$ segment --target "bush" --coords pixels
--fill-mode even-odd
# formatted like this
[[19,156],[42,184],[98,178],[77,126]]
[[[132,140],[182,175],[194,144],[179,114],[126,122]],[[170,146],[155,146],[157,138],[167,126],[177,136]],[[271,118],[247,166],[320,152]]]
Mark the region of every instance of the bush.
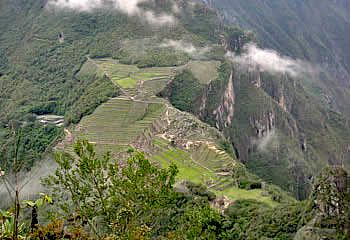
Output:
[[261,189],[262,187],[262,183],[260,182],[253,182],[249,180],[243,179],[245,180],[240,180],[239,183],[239,188],[244,189],[250,190],[257,189]]
[[51,101],[47,102],[39,103],[33,106],[30,111],[31,113],[39,115],[50,114],[55,112],[57,106],[57,102],[55,101]]
[[6,170],[11,168],[12,164],[12,160],[14,157],[14,153],[17,139],[20,138],[19,147],[19,155],[20,165],[25,169],[29,170],[37,159],[40,159],[50,146],[62,133],[62,128],[60,128],[50,125],[45,126],[41,124],[34,122],[28,122],[27,125],[21,126],[18,127],[17,135],[11,135],[9,131],[6,131],[5,141],[3,145],[0,144],[0,165]]
[[195,195],[205,197],[210,201],[214,200],[216,197],[216,195],[212,192],[209,191],[204,185],[192,183],[193,182],[186,182],[185,184],[186,186],[189,190],[192,195]]

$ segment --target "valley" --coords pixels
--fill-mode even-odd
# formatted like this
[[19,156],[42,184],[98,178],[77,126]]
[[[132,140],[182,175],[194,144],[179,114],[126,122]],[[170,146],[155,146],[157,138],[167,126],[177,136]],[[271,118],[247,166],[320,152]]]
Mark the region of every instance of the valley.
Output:
[[[134,65],[121,64],[112,59],[93,59],[89,58],[80,71],[85,71],[91,63],[96,66],[96,74],[103,74],[121,89],[122,95],[112,98],[98,107],[92,114],[84,117],[77,125],[70,129],[65,140],[56,147],[56,149],[69,152],[74,154],[73,143],[80,139],[86,139],[94,146],[98,154],[110,152],[112,156],[122,162],[135,150],[143,152],[154,163],[164,168],[168,167],[172,164],[176,164],[179,169],[178,184],[184,181],[189,181],[204,185],[219,195],[228,195],[230,200],[253,199],[274,206],[279,203],[272,200],[272,195],[279,194],[277,188],[275,194],[268,186],[266,189],[248,190],[238,188],[231,179],[232,172],[236,165],[241,165],[232,153],[230,154],[223,150],[221,144],[226,140],[220,132],[200,121],[190,114],[182,112],[176,109],[166,100],[157,96],[175,76],[178,72],[184,69],[190,69],[195,72],[203,73],[203,66],[212,73],[209,75],[203,74],[206,85],[218,76],[218,63],[214,61],[200,61],[190,62],[186,65],[175,67],[139,68]],[[280,201],[293,201],[291,197],[285,196]],[[246,178],[255,181],[260,180],[252,175]]]
[[245,240],[266,239],[325,239],[336,240],[349,238],[350,214],[349,178],[350,164],[349,72],[348,1],[316,0],[305,1],[293,0],[188,0],[0,0],[0,239],[10,240],[25,239],[231,239]]

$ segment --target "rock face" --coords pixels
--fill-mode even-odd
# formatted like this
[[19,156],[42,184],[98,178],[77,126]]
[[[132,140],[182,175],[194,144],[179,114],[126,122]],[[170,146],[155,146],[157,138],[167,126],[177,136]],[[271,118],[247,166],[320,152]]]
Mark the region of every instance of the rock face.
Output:
[[315,217],[305,226],[298,231],[294,239],[294,240],[319,239],[341,239],[338,237],[349,233],[349,222],[350,224],[349,207],[350,204],[347,199],[349,194],[348,189],[348,182],[347,184],[348,175],[346,171],[339,167],[332,167],[324,170],[320,175],[316,181],[311,198],[315,212]]
[[252,117],[250,119],[250,123],[252,127],[256,130],[256,137],[259,138],[266,136],[275,128],[275,113],[271,111],[271,112],[264,113],[257,119],[256,119]]
[[[250,70],[235,64],[223,64],[220,69],[220,74],[218,79],[210,82],[204,89],[193,109],[193,113],[203,121],[220,130],[232,144],[240,161],[254,169],[255,173],[266,180],[271,181],[285,189],[294,193],[297,198],[304,199],[310,194],[310,179],[318,174],[328,164],[336,165],[347,164],[345,159],[349,159],[348,145],[350,141],[349,122],[335,111],[331,111],[325,105],[307,92],[299,79],[287,74],[273,74],[258,70]],[[343,129],[339,133],[336,128]],[[334,143],[329,139],[335,139]]]
[[229,198],[225,196],[222,196],[217,198],[211,202],[211,206],[217,209],[222,213],[224,213],[225,210],[232,204],[233,204],[233,201],[229,199]]
[[337,218],[342,217],[346,214],[346,204],[344,200],[344,196],[347,192],[347,172],[341,168],[335,167],[324,170],[318,178],[316,183],[314,186],[314,190],[312,195],[312,199],[316,205],[320,215],[327,218],[333,217]]
[[218,129],[222,129],[231,125],[233,118],[234,114],[235,96],[233,80],[233,73],[231,70],[231,72],[227,87],[224,93],[224,95],[222,101],[219,105],[213,112],[214,115],[216,120],[216,126]]
[[252,29],[256,34],[259,41],[264,48],[274,49],[284,54],[295,58],[304,59],[320,66],[329,76],[326,77],[322,76],[318,84],[322,82],[325,86],[317,86],[325,89],[329,96],[334,100],[332,105],[349,116],[350,116],[349,98],[350,96],[348,90],[343,91],[344,86],[347,90],[350,85],[350,53],[349,49],[350,29],[350,0],[310,0],[306,1],[296,0],[267,0],[261,1],[223,0],[201,0],[209,6],[217,10],[221,13],[221,17],[227,22],[237,24],[247,29]]

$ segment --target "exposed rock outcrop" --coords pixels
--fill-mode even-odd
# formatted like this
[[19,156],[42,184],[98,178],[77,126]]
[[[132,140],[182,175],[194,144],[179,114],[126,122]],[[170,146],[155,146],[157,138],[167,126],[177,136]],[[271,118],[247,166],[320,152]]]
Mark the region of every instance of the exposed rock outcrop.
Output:
[[229,199],[229,198],[225,196],[220,196],[222,197],[219,197],[215,199],[211,202],[211,206],[214,208],[218,209],[221,213],[225,213],[224,212],[232,203],[233,205],[233,201]]
[[344,196],[347,192],[347,180],[348,174],[344,169],[337,167],[333,167],[325,169],[318,178],[314,186],[314,190],[312,194],[312,198],[321,216],[323,216],[327,218],[332,217],[342,217],[345,215],[346,207],[347,203],[344,202]]
[[251,117],[250,119],[250,123],[252,127],[256,130],[256,137],[260,138],[265,136],[269,134],[275,127],[276,123],[275,124],[276,118],[275,113],[271,111],[271,112],[264,113],[260,118],[255,118]]
[[213,111],[213,115],[215,116],[216,122],[216,126],[218,129],[222,129],[227,127],[231,125],[234,115],[235,96],[233,78],[233,71],[231,71],[231,72],[227,87],[224,94],[222,101],[218,107]]
[[312,206],[315,212],[315,217],[305,226],[298,231],[294,239],[295,240],[306,240],[332,239],[340,239],[339,236],[346,236],[349,232],[349,227],[350,221],[349,210],[350,204],[347,199],[349,194],[348,189],[348,175],[346,171],[339,167],[331,167],[324,170],[317,179],[314,185],[314,188],[311,196]]

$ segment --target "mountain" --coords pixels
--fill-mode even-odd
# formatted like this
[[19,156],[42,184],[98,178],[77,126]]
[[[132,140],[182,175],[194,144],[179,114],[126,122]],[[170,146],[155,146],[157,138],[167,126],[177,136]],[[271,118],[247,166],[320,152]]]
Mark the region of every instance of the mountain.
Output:
[[234,0],[211,0],[205,2],[214,8],[219,10],[222,20],[239,25],[245,28],[253,30],[256,34],[259,42],[263,47],[274,49],[285,55],[295,58],[304,59],[311,62],[324,70],[318,81],[317,86],[329,103],[338,110],[349,116],[350,112],[348,104],[349,100],[350,68],[349,43],[350,35],[348,34],[350,26],[349,1],[334,1],[330,0],[312,1],[299,1],[288,0],[276,1],[270,0],[264,1],[250,0],[246,1]]
[[[343,165],[348,166],[349,150],[349,129],[346,79],[336,79],[342,68],[346,77],[347,63],[336,60],[346,58],[347,51],[340,51],[336,49],[346,49],[346,43],[342,44],[341,30],[333,28],[337,33],[329,34],[329,28],[317,16],[322,15],[328,3],[336,20],[326,22],[347,28],[347,12],[336,2],[324,1],[311,10],[311,3],[295,4],[289,1],[274,2],[240,1],[211,1],[210,4],[220,10],[219,17],[215,11],[202,5],[195,6],[178,0],[175,10],[172,0],[151,4],[143,3],[142,7],[135,10],[121,9],[117,15],[113,6],[108,10],[97,6],[93,9],[65,5],[57,7],[46,1],[18,1],[2,1],[1,18],[4,23],[1,27],[1,108],[5,110],[0,113],[2,141],[2,164],[6,166],[11,155],[14,140],[9,127],[16,125],[14,121],[25,122],[23,142],[27,151],[25,165],[28,169],[44,153],[50,144],[63,134],[63,128],[40,124],[37,118],[53,115],[65,120],[65,125],[76,124],[85,116],[90,114],[102,103],[113,97],[124,95],[123,83],[129,78],[115,84],[109,80],[120,77],[113,72],[97,69],[100,74],[94,73],[95,58],[113,58],[124,64],[133,64],[140,68],[182,66],[191,61],[214,61],[205,70],[199,66],[204,62],[190,63],[187,74],[181,74],[174,78],[161,95],[168,98],[180,110],[191,112],[223,133],[235,150],[236,157],[254,172],[267,181],[277,184],[301,198],[306,197],[310,180],[327,164]],[[326,72],[317,70],[296,75],[291,72],[272,72],[268,69],[247,69],[235,60],[233,64],[224,59],[225,51],[233,51],[244,55],[244,44],[250,41],[256,41],[261,47],[275,49],[283,60],[297,58],[311,63],[329,67]],[[256,32],[245,32],[237,28],[225,26],[220,20],[220,15],[226,22],[233,22]],[[207,78],[212,71],[212,64],[221,65],[217,75]],[[308,12],[310,20],[301,22],[303,12]],[[287,8],[292,20],[284,21]],[[281,9],[275,14],[271,14],[272,9]],[[137,85],[140,92],[139,81],[132,79]],[[297,33],[304,37],[295,39]],[[303,63],[293,66],[298,68]],[[130,96],[136,93],[125,93]]]
[[[114,158],[125,161],[135,149],[142,152],[159,167],[166,167],[175,162],[180,170],[177,182],[189,181],[202,184],[218,194],[228,196],[232,200],[251,198],[272,205],[294,201],[290,195],[271,183],[262,184],[263,180],[250,172],[238,161],[232,147],[219,130],[204,123],[192,115],[174,108],[168,101],[157,96],[169,83],[184,71],[189,71],[205,85],[218,77],[218,67],[223,63],[225,50],[221,45],[221,35],[249,38],[243,29],[222,25],[215,12],[202,5],[194,5],[184,2],[163,1],[157,4],[150,2],[130,10],[113,6],[67,5],[56,6],[53,1],[2,1],[1,15],[2,27],[0,44],[4,63],[0,80],[2,93],[0,104],[3,110],[0,114],[1,124],[1,148],[0,163],[2,169],[12,170],[17,141],[19,143],[18,156],[23,170],[33,170],[20,179],[27,187],[22,191],[31,196],[33,185],[39,190],[38,182],[41,177],[51,174],[52,152],[59,150],[74,154],[73,142],[83,138],[94,144],[98,155],[109,151]],[[230,177],[234,171],[240,172],[234,178]],[[2,198],[6,193],[3,185]]]
[[[197,114],[213,125],[219,125],[232,141],[236,148],[241,161],[245,162],[257,174],[273,181],[278,182],[293,191],[308,182],[314,172],[318,172],[318,168],[328,163],[339,165],[348,165],[349,153],[349,138],[341,133],[348,132],[349,126],[349,73],[348,46],[349,38],[348,32],[349,22],[348,1],[253,1],[235,1],[215,0],[206,2],[209,6],[218,10],[222,19],[228,23],[237,24],[246,29],[251,29],[256,36],[257,43],[266,51],[264,57],[267,61],[272,49],[286,60],[292,61],[298,59],[302,60],[305,66],[311,63],[318,72],[316,77],[302,76],[294,77],[283,75],[262,73],[261,69],[255,72],[236,69],[233,73],[233,97],[230,110],[223,106],[225,119],[228,111],[234,110],[232,124],[228,124],[220,116],[219,123],[211,113],[219,106],[213,106],[204,113],[198,110],[201,106],[197,106]],[[205,94],[204,99],[224,93],[229,85],[215,85],[222,89],[213,92],[213,85],[208,88],[211,92]],[[267,139],[271,142],[274,138],[279,144],[267,144],[271,149],[267,152],[256,149],[260,142]],[[254,51],[250,56],[254,58],[262,52]],[[256,86],[247,85],[247,81]],[[214,100],[208,99],[209,104]],[[222,101],[222,99],[217,99],[213,101]],[[273,64],[279,65],[280,61]]]
[[[312,230],[316,237],[345,236],[347,228],[347,174],[341,167],[350,171],[350,101],[349,23],[349,1],[234,0],[189,1],[177,0],[134,1],[36,0],[0,0],[0,141],[0,178],[22,170],[18,179],[22,195],[31,197],[40,191],[46,191],[39,182],[41,178],[51,175],[57,200],[72,218],[81,219],[81,229],[98,224],[101,232],[133,219],[135,232],[127,232],[128,224],[118,230],[127,234],[144,234],[153,237],[181,236],[183,230],[188,238],[199,235],[210,239],[256,239],[262,237],[277,239],[305,239]],[[110,203],[95,206],[86,203],[102,193]],[[12,199],[7,193],[8,185],[2,184],[0,188],[1,205]],[[68,208],[67,192],[80,200]],[[78,191],[69,192],[68,185],[75,183]],[[113,223],[101,224],[107,215]],[[81,206],[92,212],[77,211]],[[334,197],[339,207],[332,206]],[[104,187],[100,188],[95,175]],[[158,218],[151,218],[153,210]],[[90,234],[97,236],[92,227]],[[105,180],[106,171],[110,180]]]

